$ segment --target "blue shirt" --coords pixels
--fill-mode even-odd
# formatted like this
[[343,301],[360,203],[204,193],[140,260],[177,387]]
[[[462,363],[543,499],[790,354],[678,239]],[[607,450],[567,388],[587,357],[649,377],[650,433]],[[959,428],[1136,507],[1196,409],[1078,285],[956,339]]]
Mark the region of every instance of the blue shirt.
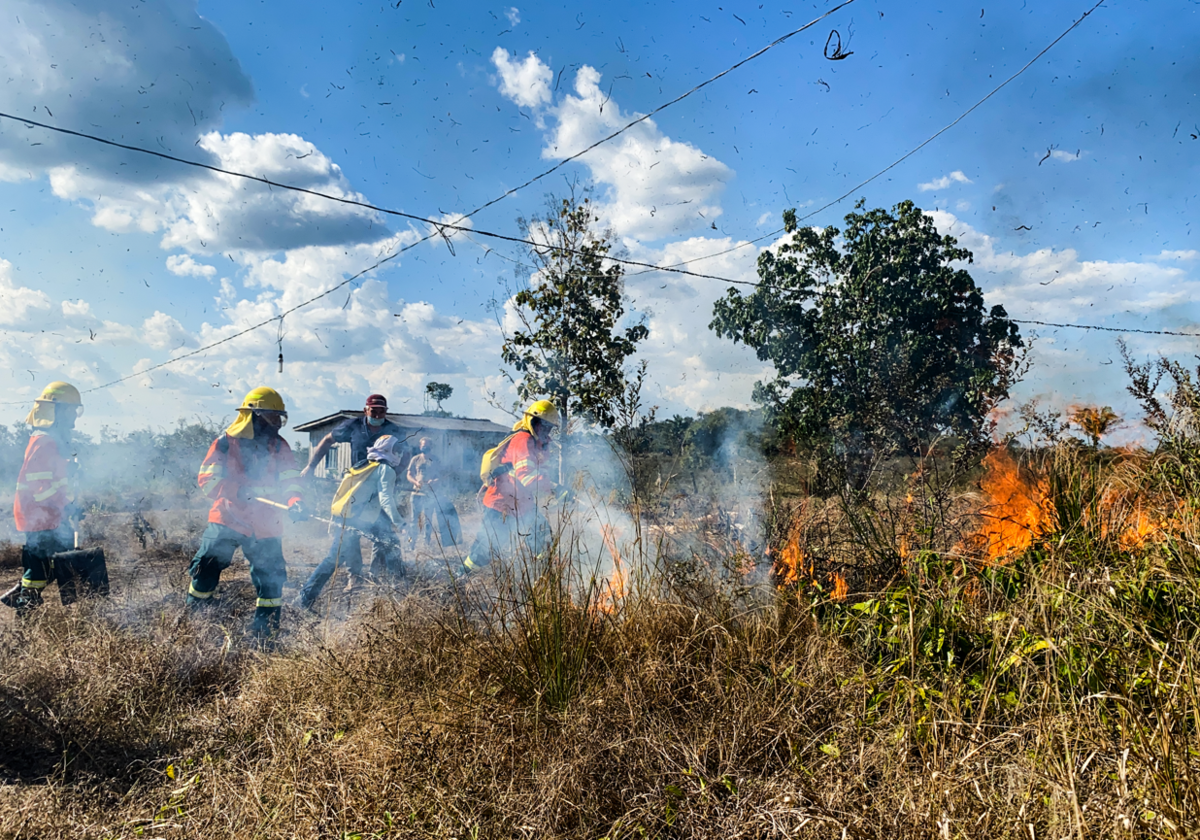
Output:
[[385,435],[391,435],[403,442],[406,436],[402,428],[389,420],[378,426],[370,426],[365,416],[359,416],[344,421],[336,426],[331,432],[333,440],[338,443],[349,443],[351,447],[351,465],[356,465],[367,460],[367,452],[377,439]]

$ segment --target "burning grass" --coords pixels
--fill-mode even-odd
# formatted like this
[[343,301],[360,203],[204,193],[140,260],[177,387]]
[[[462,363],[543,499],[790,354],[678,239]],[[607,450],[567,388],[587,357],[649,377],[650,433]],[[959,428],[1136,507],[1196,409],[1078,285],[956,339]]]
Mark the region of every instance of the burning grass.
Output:
[[[434,580],[412,586],[399,598],[365,598],[337,626],[288,610],[291,633],[280,652],[264,655],[247,649],[232,631],[245,616],[200,623],[182,615],[180,594],[47,609],[39,619],[0,636],[0,834],[5,837],[676,838],[740,837],[1187,837],[1200,814],[1200,728],[1195,655],[1199,532],[1178,499],[1153,481],[1152,463],[1109,458],[1094,471],[1065,477],[1066,455],[1053,462],[1030,457],[1014,472],[1037,515],[997,551],[989,509],[1002,497],[999,483],[983,482],[984,496],[957,494],[942,509],[918,485],[853,509],[811,499],[779,521],[774,586],[747,584],[744,544],[717,545],[712,530],[665,547],[647,569],[615,537],[603,539],[609,573],[589,583],[540,565],[499,583],[474,580],[458,591]],[[149,548],[131,548],[133,563],[154,564]]]

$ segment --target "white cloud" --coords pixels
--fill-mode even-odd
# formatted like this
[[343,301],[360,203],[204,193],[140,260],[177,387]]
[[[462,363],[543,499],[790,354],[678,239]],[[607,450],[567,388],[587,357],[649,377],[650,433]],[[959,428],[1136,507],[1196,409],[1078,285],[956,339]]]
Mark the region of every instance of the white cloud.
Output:
[[64,300],[61,304],[61,309],[65,318],[92,318],[91,306],[88,302],[83,300],[73,301]]
[[[207,322],[189,321],[163,301],[127,318],[100,319],[87,299],[64,299],[17,281],[13,265],[0,259],[0,380],[13,399],[31,399],[45,382],[60,377],[86,388],[101,385],[268,320],[325,290],[426,232],[421,228],[391,232],[371,212],[234,178],[131,157],[72,141],[69,149],[20,127],[0,134],[0,179],[48,177],[54,195],[89,207],[94,224],[114,232],[159,233],[169,271],[178,276],[219,281]],[[250,85],[219,32],[196,14],[193,0],[128,5],[109,0],[86,4],[16,0],[4,9],[20,25],[0,27],[0,62],[15,83],[0,87],[0,109],[40,116],[44,107],[56,122],[95,126],[96,132],[279,181],[358,199],[338,165],[299,135],[221,133],[220,103],[233,108],[251,101]],[[285,371],[278,373],[279,328],[276,323],[117,386],[90,394],[83,430],[95,434],[98,423],[144,418],[162,424],[187,415],[226,417],[245,391],[262,383],[281,388],[298,420],[358,401],[373,390],[391,394],[397,407],[420,410],[420,394],[430,374],[457,387],[454,410],[489,415],[482,388],[496,369],[499,335],[492,321],[451,318],[424,302],[391,300],[386,283],[370,275],[285,317],[282,327]],[[26,408],[12,406],[1,421],[18,422]],[[218,277],[218,265],[230,270],[233,277]],[[522,63],[537,77],[536,60]]]
[[[175,171],[176,180],[164,179],[155,184],[128,183],[94,175],[72,164],[52,168],[48,174],[54,194],[61,198],[91,203],[94,224],[112,232],[162,232],[162,247],[216,255],[231,251],[275,251],[308,244],[341,244],[375,240],[388,233],[374,212],[293,191],[280,190],[233,176],[211,173],[196,176]],[[337,164],[301,137],[291,134],[223,134],[213,131],[200,136],[197,147],[211,154],[217,165],[232,171],[243,172],[361,202],[364,196],[352,190]]]
[[22,181],[33,180],[36,176],[32,171],[26,168],[16,167],[0,163],[0,182],[16,183]]
[[1157,260],[1191,261],[1200,258],[1200,251],[1192,249],[1186,250],[1163,250],[1156,256],[1151,258]]
[[967,184],[974,183],[960,170],[956,170],[946,175],[945,175],[928,182],[918,184],[919,191],[929,191],[946,189],[953,183],[960,183]]
[[1078,161],[1086,152],[1078,150],[1074,153],[1070,153],[1059,149],[1054,149],[1050,151],[1050,158],[1057,161],[1068,162]]
[[141,330],[143,339],[150,348],[157,350],[174,350],[185,346],[190,342],[191,337],[178,320],[159,311],[155,311],[152,315],[143,322]]
[[189,276],[209,278],[215,277],[217,270],[214,266],[198,263],[188,255],[172,255],[167,257],[166,264],[167,269],[178,276]]
[[775,214],[769,211],[763,213],[756,222],[756,226],[760,227],[766,224],[774,218]]
[[[606,193],[597,207],[605,222],[621,234],[632,235],[646,241],[691,230],[709,228],[723,211],[716,200],[733,173],[727,166],[688,143],[673,140],[662,133],[653,120],[644,120],[610,141],[590,151],[580,159]],[[523,62],[513,62],[505,49],[497,47],[491,58],[500,73],[500,93],[518,105],[538,109],[538,126],[548,126],[543,158],[560,159],[576,153],[628,124],[634,115],[623,113],[609,91],[601,90],[601,73],[587,64],[576,71],[572,94],[566,94],[554,105],[549,85],[552,70],[532,51]]]
[[[712,303],[730,287],[725,282],[664,272],[632,273],[626,275],[627,291],[637,311],[646,314],[650,335],[641,346],[640,355],[649,361],[651,393],[649,400],[662,406],[664,413],[710,410],[727,405],[747,408],[754,382],[774,376],[770,365],[759,361],[752,350],[717,336],[707,327],[712,318]],[[740,242],[727,238],[694,237],[656,249],[634,246],[630,251],[634,259],[657,264],[673,264],[732,249]],[[688,266],[692,271],[735,279],[756,280],[755,264],[761,249],[751,245]]]
[[[653,120],[645,120],[580,159],[590,170],[593,178],[607,189],[598,211],[618,233],[648,241],[691,230],[708,228],[723,211],[716,200],[733,173],[727,166],[688,143],[676,141],[663,134]],[[542,155],[554,160],[577,152],[628,123],[633,115],[621,112],[618,104],[600,86],[601,74],[587,64],[576,72],[573,95],[567,95],[548,112],[555,120]]]
[[521,107],[534,108],[549,104],[552,97],[549,83],[553,75],[549,67],[545,64],[531,50],[523,61],[513,61],[506,49],[497,46],[492,55],[491,59],[499,74],[499,89],[501,94]]
[[[961,245],[974,252],[974,265],[967,267],[985,292],[987,305],[1003,304],[1010,317],[1026,320],[1137,329],[1164,329],[1184,332],[1200,330],[1200,278],[1180,267],[1160,265],[1154,262],[1087,260],[1072,249],[1059,250],[1043,249],[1020,254],[1002,247],[997,240],[941,210],[931,213],[939,230],[957,237]],[[1127,393],[1115,344],[1118,333],[1027,325],[1021,327],[1023,333],[1041,336],[1033,345],[1033,368],[1018,392],[1019,397],[1044,396],[1057,405],[1076,401],[1114,405],[1123,416],[1136,417],[1138,410]],[[1125,333],[1135,356],[1164,354],[1187,355],[1195,352],[1193,339]]]
[[[35,317],[34,312],[41,310],[48,312],[52,310],[51,300],[44,292],[16,285],[12,275],[12,265],[8,260],[0,259],[0,324],[9,325],[18,325],[27,324]],[[42,326],[47,325],[42,321]]]
[[510,25],[514,27],[518,25],[521,19],[519,9],[515,7],[510,7],[505,13]]

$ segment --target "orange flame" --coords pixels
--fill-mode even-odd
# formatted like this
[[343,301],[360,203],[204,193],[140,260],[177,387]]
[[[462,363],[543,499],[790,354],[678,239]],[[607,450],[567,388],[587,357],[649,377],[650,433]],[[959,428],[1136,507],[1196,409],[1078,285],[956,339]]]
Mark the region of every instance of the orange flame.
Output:
[[986,472],[980,484],[986,500],[983,510],[983,523],[972,540],[987,556],[990,561],[998,561],[1027,549],[1035,537],[1046,531],[1051,514],[1045,481],[1031,483],[1022,476],[1018,465],[1006,449],[998,448],[989,453],[984,460]]
[[839,573],[833,572],[830,575],[830,579],[833,586],[830,596],[832,600],[839,601],[844,601],[847,596],[849,587],[847,582]]
[[625,597],[628,584],[628,574],[624,563],[617,548],[615,533],[611,525],[601,525],[601,531],[604,543],[613,561],[613,571],[610,577],[601,589],[596,605],[597,609],[605,613],[612,613],[616,611],[619,600]]
[[1139,506],[1130,515],[1126,520],[1125,527],[1118,536],[1119,548],[1128,551],[1144,547],[1150,543],[1158,543],[1165,539],[1173,530],[1177,530],[1180,524],[1178,520],[1170,517],[1166,518],[1149,512]]
[[800,534],[797,530],[782,549],[776,562],[774,571],[779,582],[779,588],[794,585],[800,581],[802,577],[811,577],[812,571],[811,564],[807,563],[805,554],[799,543]]

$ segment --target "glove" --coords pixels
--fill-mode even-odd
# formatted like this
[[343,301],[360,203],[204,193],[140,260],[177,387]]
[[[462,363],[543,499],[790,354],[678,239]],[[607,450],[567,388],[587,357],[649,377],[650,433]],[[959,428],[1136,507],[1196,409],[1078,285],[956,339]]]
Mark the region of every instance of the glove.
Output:
[[66,504],[64,511],[64,518],[69,521],[79,523],[85,518],[86,514],[83,508],[74,502]]
[[288,508],[288,514],[290,519],[294,522],[298,522],[306,520],[310,518],[310,514],[306,509],[301,502],[298,501],[291,504]]

